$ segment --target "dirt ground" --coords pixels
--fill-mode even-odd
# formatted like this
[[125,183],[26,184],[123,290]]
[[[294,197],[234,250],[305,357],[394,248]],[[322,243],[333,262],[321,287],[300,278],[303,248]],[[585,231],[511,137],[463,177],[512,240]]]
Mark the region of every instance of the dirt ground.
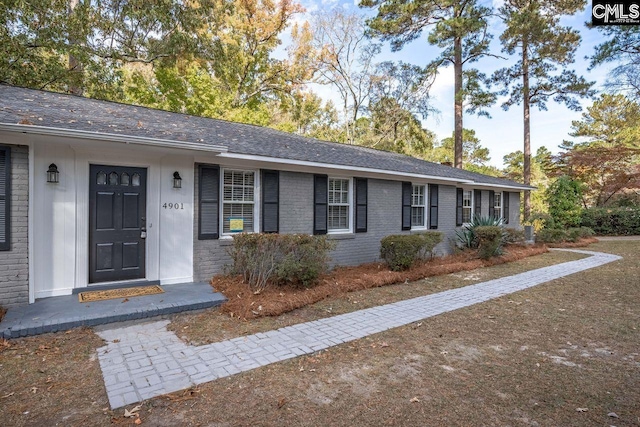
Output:
[[[139,418],[123,419],[123,410],[109,411],[94,349],[102,344],[88,329],[17,340],[0,345],[0,414],[3,425],[135,425],[167,426],[182,425],[223,426],[341,426],[506,425],[521,426],[573,425],[640,426],[640,241],[608,241],[591,245],[588,249],[620,254],[623,260],[547,283],[509,296],[445,314],[327,350],[219,380],[182,392],[145,401],[139,411]],[[217,332],[202,326],[201,332],[190,331],[192,341],[216,340],[323,316],[499,277],[573,258],[577,255],[554,252],[507,264],[410,283],[350,293],[277,318],[264,318],[245,322],[204,313],[174,317],[179,330],[199,329],[195,325],[220,321]]]

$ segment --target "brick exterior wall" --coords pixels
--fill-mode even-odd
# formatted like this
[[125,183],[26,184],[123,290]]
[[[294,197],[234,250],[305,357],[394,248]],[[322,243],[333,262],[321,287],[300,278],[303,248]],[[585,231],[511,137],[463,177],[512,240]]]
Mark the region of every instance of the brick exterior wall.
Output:
[[6,308],[28,303],[29,290],[28,285],[29,275],[28,242],[28,214],[29,196],[28,192],[29,184],[29,149],[25,146],[11,146],[11,224],[10,229],[11,249],[7,251],[0,251],[0,305]]
[[[401,182],[385,180],[368,179],[368,225],[366,233],[358,233],[334,235],[328,235],[338,243],[331,255],[333,265],[354,265],[379,260],[380,240],[385,236],[391,234],[408,234],[412,231],[401,231]],[[313,174],[280,171],[280,180],[279,228],[281,233],[304,233],[311,234],[313,230]],[[198,178],[196,167],[194,211],[194,280],[207,281],[215,274],[223,271],[224,265],[231,261],[226,251],[232,242],[225,240],[198,240]],[[455,232],[456,186],[439,185],[439,222],[437,231],[444,233],[443,242],[435,248],[438,255],[452,253],[456,237]],[[509,226],[514,227],[518,220],[517,208],[519,202],[518,193],[511,193],[510,206],[513,206]],[[483,191],[483,213],[488,214],[488,191]]]

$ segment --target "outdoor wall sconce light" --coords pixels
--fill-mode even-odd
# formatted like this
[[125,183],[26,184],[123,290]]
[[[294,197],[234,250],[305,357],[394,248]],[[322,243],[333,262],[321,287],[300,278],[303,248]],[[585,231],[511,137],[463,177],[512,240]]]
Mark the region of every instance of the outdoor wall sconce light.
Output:
[[173,175],[173,188],[179,189],[181,186],[182,179],[178,171],[175,171]]
[[57,167],[56,164],[52,163],[53,164],[50,164],[48,169],[47,172],[47,182],[50,183],[58,183],[59,181],[59,172]]

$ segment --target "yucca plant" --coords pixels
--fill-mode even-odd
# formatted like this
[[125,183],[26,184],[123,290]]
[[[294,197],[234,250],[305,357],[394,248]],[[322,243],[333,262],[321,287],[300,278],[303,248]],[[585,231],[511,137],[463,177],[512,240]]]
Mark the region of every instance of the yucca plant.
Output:
[[[466,248],[471,248],[473,249],[478,247],[478,239],[475,231],[477,227],[486,226],[494,226],[503,227],[504,223],[502,218],[488,217],[483,217],[475,215],[470,223],[463,225],[460,229],[455,231],[457,240],[460,246]],[[503,240],[507,240],[506,232],[503,232]]]

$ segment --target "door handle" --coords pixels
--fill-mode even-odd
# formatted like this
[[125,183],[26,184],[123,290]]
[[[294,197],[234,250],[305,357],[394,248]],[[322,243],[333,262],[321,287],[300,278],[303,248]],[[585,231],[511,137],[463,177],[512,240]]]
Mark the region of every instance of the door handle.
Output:
[[144,227],[142,227],[141,230],[140,238],[142,239],[146,239],[147,235],[146,228]]

